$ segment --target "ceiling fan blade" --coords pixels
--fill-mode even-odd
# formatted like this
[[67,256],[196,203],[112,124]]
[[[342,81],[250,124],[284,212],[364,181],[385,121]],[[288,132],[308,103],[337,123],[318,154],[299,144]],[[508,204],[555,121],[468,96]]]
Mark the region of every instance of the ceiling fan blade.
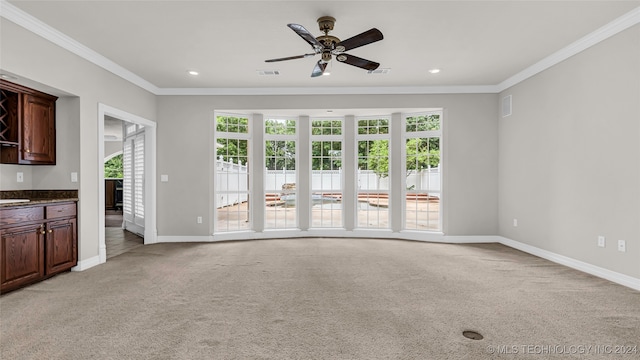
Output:
[[373,28],[369,30],[345,40],[340,42],[341,43],[336,44],[336,50],[340,52],[348,51],[352,49],[378,41],[383,40],[383,35],[377,28]]
[[371,71],[377,69],[380,65],[379,63],[368,60],[351,55],[347,54],[341,54],[336,56],[336,60],[358,67]]
[[321,52],[324,46],[305,28],[301,25],[297,24],[288,24],[287,26],[290,28],[311,45],[316,53]]
[[307,54],[294,56],[280,58],[265,60],[265,62],[275,62],[289,60],[304,58],[305,58],[317,55],[314,53],[309,53],[311,54]]
[[323,75],[324,72],[327,66],[327,63],[322,61],[323,60],[319,60],[315,66],[312,72],[311,77],[317,77]]

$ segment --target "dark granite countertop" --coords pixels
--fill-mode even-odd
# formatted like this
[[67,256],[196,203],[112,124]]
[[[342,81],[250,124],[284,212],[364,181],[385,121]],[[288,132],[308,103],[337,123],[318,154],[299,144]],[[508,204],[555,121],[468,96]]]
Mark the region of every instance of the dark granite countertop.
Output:
[[0,203],[0,207],[9,207],[24,206],[53,203],[74,201],[78,201],[78,190],[6,190],[4,191],[0,191],[0,200],[23,199],[28,199],[28,202],[10,202]]

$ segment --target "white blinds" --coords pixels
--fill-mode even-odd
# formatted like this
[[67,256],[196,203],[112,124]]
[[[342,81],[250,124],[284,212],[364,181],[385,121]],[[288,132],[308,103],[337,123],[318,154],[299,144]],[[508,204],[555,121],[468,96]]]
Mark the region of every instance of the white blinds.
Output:
[[[134,212],[136,225],[144,226],[144,152],[144,133],[137,135],[134,139],[134,157],[133,161],[134,165],[133,175],[134,179],[133,190],[134,188]],[[140,224],[138,219],[142,220]]]
[[[125,136],[123,147],[123,214],[124,220],[130,224],[134,224],[144,229],[144,193],[144,184],[145,176],[144,172],[145,146],[145,135],[143,130],[137,130]],[[137,125],[131,125],[126,128],[125,133],[129,132],[131,126],[135,127]],[[127,225],[124,226],[128,229]]]
[[123,211],[125,219],[132,221],[133,219],[132,189],[133,181],[133,158],[132,154],[133,146],[133,139],[125,139],[123,147]]

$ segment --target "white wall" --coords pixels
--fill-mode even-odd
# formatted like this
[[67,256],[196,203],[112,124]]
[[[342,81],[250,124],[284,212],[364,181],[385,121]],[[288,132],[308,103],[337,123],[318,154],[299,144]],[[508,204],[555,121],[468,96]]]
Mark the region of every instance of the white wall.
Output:
[[[19,78],[35,81],[76,98],[68,100],[72,107],[78,107],[77,114],[70,113],[68,122],[61,120],[57,149],[61,151],[58,158],[59,166],[39,169],[25,166],[25,174],[30,171],[42,180],[30,184],[40,189],[51,188],[68,188],[69,172],[77,169],[79,173],[79,182],[77,186],[79,190],[79,261],[97,257],[99,232],[104,230],[98,227],[100,209],[98,205],[99,167],[103,167],[103,159],[98,158],[98,129],[98,103],[102,103],[148,119],[156,119],[156,96],[112,74],[22,28],[7,20],[0,18],[0,49],[2,56],[1,70],[16,74]],[[2,182],[4,190],[5,167],[2,166]]]
[[[443,151],[448,181],[443,186],[445,200],[443,213],[445,220],[443,228],[446,235],[497,235],[497,94],[461,95],[409,95],[271,96],[159,96],[158,101],[158,173],[169,175],[169,183],[158,182],[158,235],[163,236],[208,236],[210,227],[209,220],[213,205],[209,204],[212,188],[210,181],[210,166],[213,154],[211,126],[214,110],[236,109],[250,111],[254,109],[315,109],[320,104],[330,104],[333,109],[395,108],[399,111],[406,108],[444,108],[444,134]],[[196,224],[196,216],[202,216],[205,221],[201,224]]]
[[[499,120],[499,233],[504,237],[640,279],[640,24],[629,29],[503,92],[500,96],[513,95],[513,115]],[[627,253],[617,252],[617,239],[626,239]],[[600,234],[606,237],[606,248],[597,248],[597,238]],[[513,218],[518,218],[518,227],[512,227]]]

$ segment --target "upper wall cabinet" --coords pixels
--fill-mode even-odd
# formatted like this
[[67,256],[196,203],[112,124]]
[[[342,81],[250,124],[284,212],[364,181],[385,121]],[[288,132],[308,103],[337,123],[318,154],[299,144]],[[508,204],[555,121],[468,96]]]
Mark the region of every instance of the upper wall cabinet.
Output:
[[23,86],[0,80],[0,163],[10,164],[55,165],[56,161],[55,105],[57,97],[34,90]]

